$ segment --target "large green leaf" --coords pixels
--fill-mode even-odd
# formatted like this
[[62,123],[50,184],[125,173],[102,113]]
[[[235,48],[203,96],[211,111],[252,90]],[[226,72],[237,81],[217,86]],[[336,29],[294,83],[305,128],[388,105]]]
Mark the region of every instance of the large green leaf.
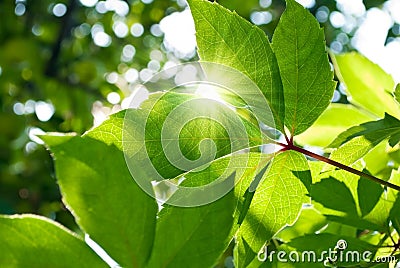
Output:
[[330,147],[337,147],[346,142],[356,137],[362,136],[366,140],[370,143],[371,148],[375,146],[385,139],[389,138],[389,144],[394,147],[400,140],[400,121],[396,118],[386,113],[384,118],[376,121],[367,122],[355,127],[350,128],[344,132],[339,135],[330,145]]
[[[246,156],[240,160],[230,156],[237,155],[243,149],[248,149],[259,152],[258,147],[268,142],[262,135],[258,127],[245,119],[228,106],[222,103],[201,98],[197,95],[170,92],[155,97],[147,101],[137,110],[131,109],[126,112],[124,118],[116,115],[116,121],[121,125],[117,126],[109,121],[103,123],[109,125],[109,130],[97,128],[87,134],[96,138],[107,137],[116,137],[117,145],[122,147],[129,167],[134,178],[141,186],[151,187],[150,180],[163,181],[157,185],[158,189],[165,186],[169,187],[173,184],[178,187],[178,180],[184,177],[186,186],[180,185],[178,193],[169,199],[169,204],[188,206],[205,204],[214,200],[227,192],[219,192],[220,196],[213,195],[219,191],[204,195],[205,188],[198,188],[212,183],[218,179],[219,185],[223,187],[223,183],[229,183],[230,176],[235,172],[238,179],[242,176],[239,171],[241,167],[247,166]],[[218,167],[221,177],[202,173],[196,174],[198,170],[202,170],[215,161],[223,158]],[[172,193],[163,191],[167,197]],[[196,190],[182,187],[197,187]],[[207,191],[213,187],[209,186]]]
[[295,137],[295,141],[300,144],[324,147],[328,146],[340,133],[351,127],[375,119],[353,105],[336,103],[331,103],[328,107],[308,130]]
[[369,213],[374,208],[381,196],[384,190],[381,185],[377,183],[367,179],[361,177],[358,182],[357,191],[359,202],[358,202],[360,207],[361,215],[363,216]]
[[214,202],[204,206],[187,208],[181,207],[175,207],[167,205],[158,215],[156,234],[152,255],[147,267],[213,267],[218,260],[219,256],[223,253],[232,238],[230,235],[233,224],[233,217],[235,205],[235,199],[232,191],[224,197]]
[[[226,161],[238,161],[237,164],[249,162],[246,165],[238,166],[233,170],[227,173],[242,174],[238,179],[236,187],[222,198],[204,206],[183,208],[167,205],[162,209],[158,216],[153,252],[147,267],[213,267],[221,255],[227,247],[238,227],[237,221],[239,211],[243,212],[241,198],[245,191],[249,186],[251,181],[262,165],[269,161],[270,156],[253,153],[236,155],[229,158],[222,158],[212,162],[208,168],[198,172],[189,173],[185,176],[186,180],[180,186],[188,186],[203,185],[205,180],[208,182],[214,180],[226,171]],[[203,192],[207,195],[212,194],[211,192]]]
[[[172,179],[187,171],[209,163],[214,160],[250,147],[259,146],[263,143],[259,129],[237,114],[226,105],[219,102],[200,98],[194,95],[169,92],[157,99],[151,109],[145,124],[145,143],[148,156],[153,164],[164,179]],[[138,112],[130,110],[124,120],[135,120]],[[135,125],[130,133],[136,133],[139,126]],[[181,170],[179,166],[185,167]]]
[[[199,155],[193,155],[194,150],[202,139],[209,138],[218,141],[221,154],[216,159],[209,162],[207,167],[199,171],[195,169],[187,171],[180,171],[171,175],[167,170],[167,178],[183,174],[185,179],[179,186],[188,187],[197,187],[211,183],[217,179],[232,177],[237,184],[234,190],[236,198],[232,199],[232,192],[221,199],[204,206],[192,208],[184,208],[167,205],[158,216],[153,252],[148,267],[187,266],[194,262],[201,267],[213,265],[227,246],[238,226],[236,222],[240,215],[245,215],[242,196],[252,180],[255,172],[267,164],[271,156],[255,153],[230,154],[230,150],[226,150],[230,144],[230,138],[235,137],[227,135],[217,124],[217,129],[201,118],[201,124],[186,124],[179,133],[180,147],[182,154],[189,158],[196,159]],[[149,136],[145,138],[147,142],[146,150],[157,152],[162,151],[162,137],[159,132],[160,126],[166,121],[172,110],[181,104],[194,98],[187,94],[169,93],[152,104],[145,102],[141,110],[131,110],[113,115],[100,126],[90,131],[86,135],[109,143],[110,140],[115,141],[117,146],[122,150],[126,148],[127,142],[122,143],[124,132],[131,128],[122,126],[138,119],[144,110],[151,108],[148,121]],[[245,129],[251,144],[260,142],[260,132],[244,120]],[[192,112],[185,108],[185,113],[199,112],[205,108],[209,111],[213,110],[213,105],[199,107],[191,103]],[[222,112],[218,114],[219,121],[228,126],[231,115]],[[166,158],[162,159],[158,156],[152,160],[154,164],[162,166],[165,173]],[[130,131],[129,139],[136,141],[139,134],[134,131]],[[203,191],[203,195],[211,196],[215,193],[211,190]],[[183,196],[174,194],[170,197],[169,201]],[[144,146],[138,146],[134,150],[142,150]],[[170,228],[178,224],[183,228]],[[209,237],[215,237],[212,241],[206,239]],[[196,243],[200,240],[206,243]],[[168,243],[168,249],[164,248]],[[178,122],[177,118],[174,122]]]
[[306,197],[308,187],[311,182],[311,178],[308,164],[304,156],[297,152],[291,151],[287,151],[276,155],[256,190],[252,202],[245,218],[239,230],[236,254],[237,258],[236,263],[238,267],[245,267],[253,259],[255,254],[259,251],[266,241],[270,240],[276,232],[286,225],[290,225],[294,223],[299,213],[303,203],[309,202],[309,198]]
[[[384,191],[381,185],[375,183],[343,170],[336,170],[328,166],[317,176],[319,181],[312,185],[312,197],[318,210],[326,216],[328,220],[333,221],[363,229],[377,230],[383,232],[387,232],[390,211],[396,199],[396,191],[392,189]],[[358,155],[358,151],[354,156],[351,149],[347,148],[346,145],[337,149],[337,154],[331,155],[331,159],[336,160],[343,159],[346,164],[358,170],[362,170],[362,161],[355,162]],[[395,184],[399,184],[397,173],[393,173],[390,182]],[[323,185],[327,186],[324,192]]]
[[335,86],[335,82],[333,82],[333,73],[330,68],[327,54],[325,48],[324,34],[317,21],[310,12],[293,0],[287,0],[287,6],[285,11],[281,17],[272,39],[272,45],[278,61],[281,77],[284,89],[285,111],[285,125],[293,136],[301,133],[311,126],[314,122],[328,106],[331,100]]
[[83,240],[76,235],[59,224],[46,218],[32,215],[17,215],[13,216],[0,216],[0,266],[3,267],[97,267],[107,267],[106,263],[101,260],[89,247]]
[[324,179],[317,183],[312,185],[311,189],[311,195],[312,199],[320,203],[326,207],[332,209],[345,212],[353,215],[357,215],[357,210],[356,205],[351,192],[350,191],[343,182],[341,182],[332,177]]
[[[370,151],[373,147],[370,141],[361,136],[353,139],[342,145],[338,148],[334,150],[331,154],[329,158],[336,161],[349,166],[353,164],[360,159]],[[333,165],[326,169],[334,169]]]
[[[43,138],[47,143],[54,154],[56,174],[64,201],[75,217],[78,225],[96,241],[113,258],[121,265],[125,267],[142,267],[149,257],[152,246],[156,219],[157,205],[155,200],[141,190],[131,177],[122,152],[113,145],[109,145],[89,137],[70,137],[64,143],[57,142],[57,137],[53,136],[44,136]],[[65,140],[61,135],[58,139]]]
[[381,69],[377,64],[375,64],[363,56],[355,52],[338,55],[332,55],[333,60],[337,75],[342,83],[344,83],[346,87],[346,91],[350,102],[362,107],[376,115],[378,117],[383,117],[385,112],[400,119],[400,110],[391,93],[394,89],[395,84],[392,77]]
[[[390,188],[385,192],[382,193],[378,201],[372,210],[366,215],[362,218],[376,224],[388,228],[390,217],[391,211],[396,201],[399,196],[397,191]],[[394,184],[400,185],[400,173],[397,171],[393,171],[391,176],[388,181]]]
[[198,52],[201,60],[213,62],[225,65],[233,68],[247,75],[260,89],[266,98],[275,118],[276,127],[283,132],[284,112],[285,112],[282,85],[277,62],[267,37],[263,31],[250,23],[236,14],[215,3],[203,0],[189,0],[189,5],[195,22]]

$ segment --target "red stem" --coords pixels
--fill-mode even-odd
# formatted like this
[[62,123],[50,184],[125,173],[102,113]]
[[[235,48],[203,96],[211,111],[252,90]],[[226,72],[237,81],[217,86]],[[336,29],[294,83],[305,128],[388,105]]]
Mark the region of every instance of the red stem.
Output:
[[389,187],[398,191],[400,191],[400,186],[391,183],[380,179],[374,176],[365,173],[333,160],[317,154],[296,146],[293,143],[291,139],[288,144],[278,143],[277,144],[283,147],[281,151],[292,150],[296,151],[313,158],[319,160],[347,171],[354,174],[371,180],[385,186]]

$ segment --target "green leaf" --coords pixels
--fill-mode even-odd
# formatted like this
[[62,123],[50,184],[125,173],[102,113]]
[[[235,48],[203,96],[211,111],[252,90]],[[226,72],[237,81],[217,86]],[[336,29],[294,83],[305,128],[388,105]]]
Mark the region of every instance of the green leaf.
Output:
[[254,196],[255,191],[264,175],[269,165],[265,165],[259,173],[257,173],[254,179],[246,190],[243,195],[238,196],[243,197],[242,201],[243,201],[239,208],[240,214],[238,220],[238,224],[241,225],[246,216]]
[[378,117],[382,118],[386,112],[394,116],[400,118],[400,109],[391,94],[395,85],[392,77],[381,69],[378,65],[372,62],[363,56],[355,52],[338,55],[332,55],[332,59],[335,67],[336,73],[340,81],[345,84],[349,101],[352,103],[362,107],[376,115]]
[[[398,197],[398,191],[397,191],[390,188],[386,190],[388,191],[382,193],[378,201],[374,207],[371,212],[364,216],[363,219],[373,223],[380,226],[388,228],[390,218],[390,214],[393,207]],[[400,185],[400,173],[397,171],[393,171],[391,176],[388,181],[396,185]]]
[[119,150],[123,151],[123,141],[122,143],[123,135],[123,126],[126,113],[126,109],[121,111],[110,115],[108,119],[98,126],[86,132],[84,135],[103,142],[108,145],[112,145],[116,146]]
[[313,125],[304,132],[295,137],[295,141],[300,144],[305,145],[324,147],[328,146],[340,133],[351,127],[374,119],[366,113],[349,104],[331,103],[328,107],[314,123]]
[[[221,176],[221,170],[228,173],[242,174],[240,178],[236,178],[237,183],[235,189],[222,198],[214,202],[207,205],[193,208],[187,208],[168,206],[160,213],[157,225],[157,230],[153,254],[149,263],[149,267],[212,267],[226,248],[231,240],[239,225],[237,223],[239,218],[242,214],[246,214],[245,203],[242,197],[246,189],[248,189],[251,181],[256,175],[260,168],[268,162],[271,156],[254,153],[248,155],[244,154],[219,159],[211,163],[209,167],[199,172],[193,172],[185,175],[186,180],[181,185],[185,186],[202,185],[204,179],[208,181],[213,181],[213,178]],[[226,170],[225,161],[237,161],[242,164],[237,166],[234,170]],[[179,223],[180,228],[170,229],[174,226]],[[168,250],[164,249],[166,244],[168,244]],[[246,161],[248,165],[243,165]],[[213,194],[208,192],[206,194]]]
[[[268,162],[271,156],[254,153],[247,154],[241,154],[219,159],[211,163],[209,167],[199,172],[192,172],[185,175],[186,180],[182,182],[181,186],[195,186],[204,184],[204,180],[209,181],[214,181],[216,177],[220,177],[223,172],[243,175],[236,179],[237,183],[235,188],[222,198],[204,206],[186,208],[167,205],[161,211],[158,216],[157,226],[155,240],[152,255],[148,265],[150,267],[213,267],[229,244],[239,225],[237,223],[240,214],[246,213],[243,202],[241,198],[260,168]],[[238,164],[235,169],[227,170],[225,165],[227,161],[232,161]],[[210,191],[203,193],[209,195],[213,193]],[[175,198],[173,194],[171,198]],[[247,162],[247,165],[242,164]]]
[[329,146],[332,147],[337,147],[345,143],[354,138],[361,136],[370,143],[371,148],[377,145],[385,139],[389,138],[389,143],[392,147],[396,145],[400,140],[400,121],[396,118],[386,113],[384,118],[376,121],[367,122],[362,124],[358,126],[353,127],[340,134]]
[[[132,178],[127,168],[123,153],[113,145],[109,145],[89,137],[69,137],[66,142],[55,145],[50,144],[50,149],[54,153],[56,174],[64,201],[75,217],[78,225],[114,259],[123,267],[142,267],[149,257],[152,246],[156,219],[157,205],[154,199],[142,191]],[[50,138],[53,142],[56,137],[46,137],[42,138],[47,142]]]
[[400,232],[400,199],[399,194],[390,212],[390,219],[393,224],[393,226],[399,234]]
[[[384,192],[382,186],[373,182],[368,181],[344,170],[328,170],[323,172],[319,176],[320,182],[315,185],[322,183],[327,180],[327,176],[331,180],[337,180],[337,182],[331,184],[338,184],[337,186],[331,186],[327,185],[326,190],[321,188],[312,193],[317,194],[317,197],[312,196],[313,200],[319,202],[314,204],[319,211],[325,215],[328,220],[337,222],[362,229],[376,230],[382,232],[387,232],[388,224],[389,212],[395,201],[395,195],[396,191],[392,189]],[[389,181],[399,185],[397,177],[394,173]],[[357,162],[351,166],[360,170],[361,163]],[[339,188],[339,182],[345,183]],[[325,194],[329,191],[329,195]],[[323,203],[323,207],[319,206]],[[312,189],[315,189],[313,184]]]
[[[254,257],[255,253],[259,251],[266,241],[270,240],[283,226],[293,224],[299,213],[303,203],[309,202],[309,198],[305,196],[308,192],[306,187],[309,187],[311,180],[308,164],[304,156],[297,152],[291,151],[287,151],[276,155],[254,194],[253,199],[247,214],[239,230],[239,236],[241,236],[242,243],[237,244],[238,258],[237,263],[239,267],[245,267]],[[244,248],[246,244],[250,247],[247,250]]]
[[324,179],[317,183],[312,185],[311,190],[311,195],[312,199],[320,203],[326,207],[332,209],[340,211],[347,213],[351,215],[357,215],[356,205],[351,192],[344,183],[339,181],[332,177]]
[[214,202],[204,206],[190,208],[167,206],[161,210],[158,216],[156,234],[153,248],[153,252],[147,267],[213,267],[228,245],[232,237],[230,236],[233,225],[233,216],[235,205],[234,193],[232,191],[224,197]]
[[33,215],[24,215],[6,216],[0,215],[0,249],[1,253],[0,262],[0,267],[109,267],[97,256],[82,239],[56,222],[52,221],[47,218]]
[[394,95],[394,97],[398,104],[400,104],[400,83],[398,83],[395,88]]
[[392,148],[389,146],[387,141],[384,141],[379,144],[370,150],[363,158],[365,162],[365,168],[372,174],[383,179],[386,179],[390,177],[391,170],[390,163],[393,159],[391,157],[388,151]]
[[326,219],[332,222],[340,223],[342,225],[353,228],[353,229],[357,228],[363,230],[375,230],[379,232],[386,232],[388,227],[384,226],[380,226],[369,221],[353,215],[351,216],[341,215],[343,216],[331,215],[325,215]]
[[[152,107],[145,125],[145,139],[146,149],[153,164],[164,179],[172,179],[180,175],[186,171],[177,167],[183,157],[194,162],[183,166],[187,169],[192,170],[196,168],[209,163],[214,160],[225,156],[243,149],[259,145],[263,143],[259,129],[235,113],[227,106],[218,102],[205,99],[201,99],[194,95],[174,93],[171,92],[164,95],[158,99]],[[136,111],[129,111],[127,119],[135,120],[137,116]],[[135,134],[137,126],[133,126],[131,132]],[[171,137],[169,140],[164,137]],[[169,156],[165,154],[169,152]]]
[[[353,139],[342,145],[331,153],[329,157],[331,159],[339,162],[345,165],[349,165],[349,166],[353,164],[367,154],[373,147],[370,141],[361,136]],[[329,166],[331,170],[335,167]]]
[[281,17],[272,39],[272,46],[277,58],[284,90],[285,110],[285,125],[293,136],[300,134],[310,127],[314,122],[328,106],[331,100],[335,86],[335,82],[333,82],[333,72],[331,71],[325,47],[325,43],[323,30],[319,26],[318,22],[309,11],[293,0],[287,0],[287,6],[285,11]]
[[283,241],[287,242],[291,240],[296,237],[302,236],[306,234],[311,234],[316,232],[320,230],[327,224],[326,218],[313,208],[307,207],[302,209],[300,214],[296,222],[292,226],[288,226],[275,235],[275,237]]
[[361,177],[358,182],[357,193],[358,191],[359,204],[361,212],[362,217],[363,216],[367,214],[374,208],[383,192],[383,189],[381,185],[377,183],[367,179]]
[[[200,141],[207,138],[219,141],[217,147],[223,150],[217,150],[217,158],[207,163],[207,167],[199,171],[195,169],[184,172],[180,171],[172,175],[164,169],[168,165],[167,158],[161,159],[157,152],[163,149],[161,142],[162,138],[159,132],[160,125],[165,124],[166,119],[175,108],[194,98],[188,94],[168,93],[160,98],[151,105],[147,102],[142,105],[142,110],[130,110],[114,115],[100,126],[85,135],[106,141],[116,140],[116,146],[125,149],[121,142],[125,131],[129,131],[131,140],[136,141],[140,135],[133,128],[138,124],[133,124],[135,120],[142,116],[142,112],[150,107],[149,118],[146,126],[149,130],[149,136],[145,138],[147,142],[146,149],[157,154],[152,163],[160,166],[170,177],[184,174],[184,181],[178,186],[187,187],[196,187],[209,184],[217,179],[226,178],[232,175],[237,184],[235,188],[235,199],[225,197],[215,202],[200,207],[190,208],[175,207],[167,205],[159,215],[157,224],[153,250],[148,266],[153,267],[176,266],[193,266],[193,260],[201,267],[213,265],[228,245],[235,231],[239,227],[236,223],[240,213],[245,215],[242,196],[249,185],[254,173],[267,164],[271,156],[255,153],[236,154],[230,155],[227,145],[230,145],[230,138],[219,125],[215,126],[201,118],[194,125],[194,120],[182,128],[175,127],[180,130],[179,141],[182,154],[191,159],[196,159],[200,155],[192,148],[198,148]],[[251,143],[256,144],[260,142],[260,132],[248,123],[243,121]],[[185,111],[186,114],[196,113],[206,108],[208,112],[216,108],[211,104],[198,106],[192,103]],[[225,126],[234,122],[229,115],[220,110],[216,115],[221,123]],[[170,197],[168,201],[182,197],[176,193]],[[133,145],[132,154],[143,147]],[[128,123],[132,123],[132,130],[128,128],[121,126]],[[185,232],[182,232],[182,228],[170,228],[178,224],[184,227]],[[209,196],[214,194],[213,190],[202,193]],[[207,237],[214,237],[219,238],[210,242]],[[208,243],[202,243],[195,242],[200,240]],[[168,250],[164,247],[168,243]],[[226,208],[221,212],[221,207]],[[173,243],[170,241],[173,236]]]
[[225,65],[233,68],[247,75],[260,89],[266,98],[275,118],[276,126],[279,130],[283,131],[284,114],[285,112],[282,85],[277,62],[267,37],[261,29],[253,25],[235,13],[228,10],[218,4],[203,0],[191,0],[188,1],[195,23],[198,53],[201,60],[213,62]]
[[[328,164],[325,164],[318,174],[312,174],[316,176],[313,179],[314,183],[320,182],[328,178],[331,179],[333,178],[338,181],[344,183],[344,186],[351,192],[352,198],[356,205],[357,210],[355,215],[356,217],[359,211],[358,206],[359,208],[358,199],[359,201],[357,188],[360,177],[350,172],[340,169]],[[363,170],[363,161],[358,161],[348,160],[349,158],[352,159],[352,152],[344,148],[344,149],[340,148],[336,151],[336,155],[332,153],[329,159],[337,161],[341,161],[353,168],[357,170]],[[341,193],[335,193],[340,194]]]

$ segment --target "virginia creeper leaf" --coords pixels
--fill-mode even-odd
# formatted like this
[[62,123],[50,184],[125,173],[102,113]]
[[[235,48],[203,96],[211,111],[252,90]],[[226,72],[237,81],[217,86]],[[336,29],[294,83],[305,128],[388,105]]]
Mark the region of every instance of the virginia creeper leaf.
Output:
[[[386,192],[382,192],[382,193],[378,201],[372,211],[362,218],[380,226],[388,228],[390,218],[390,214],[394,204],[395,204],[396,200],[399,196],[397,191],[389,187]],[[394,184],[400,185],[400,173],[397,171],[393,171],[391,176],[388,181]]]
[[394,97],[398,104],[400,104],[400,84],[399,82],[396,86],[394,93]]
[[399,118],[400,114],[400,109],[391,94],[393,92],[395,84],[392,77],[381,69],[378,65],[372,62],[363,56],[355,52],[338,55],[332,55],[332,57],[337,75],[339,79],[345,86],[349,101],[354,104],[360,106],[373,113],[378,117],[382,118],[386,112],[393,116]]
[[[194,187],[208,184],[221,177],[233,174],[237,183],[235,190],[235,199],[226,197],[204,206],[192,208],[185,208],[166,205],[159,215],[157,223],[155,240],[151,258],[148,264],[149,267],[169,266],[175,267],[181,265],[185,266],[192,265],[194,259],[199,258],[196,262],[201,267],[211,265],[216,262],[219,256],[227,246],[238,226],[236,222],[239,216],[235,209],[244,213],[242,196],[251,182],[245,178],[254,178],[252,174],[268,162],[271,156],[254,153],[246,153],[223,156],[211,161],[208,167],[200,171],[194,170],[177,174],[184,174],[185,179],[179,186]],[[147,148],[152,148],[154,142],[161,142],[161,136],[155,133],[173,108],[183,102],[191,99],[190,95],[171,93],[154,106],[144,103],[142,110],[148,107],[152,108],[149,128],[152,132],[148,139]],[[195,159],[197,155],[192,156],[193,150],[202,139],[207,138],[214,139],[219,132],[219,142],[228,143],[230,139],[226,133],[215,131],[209,123],[203,121],[202,124],[194,124],[186,125],[187,129],[181,129],[180,137],[183,141],[180,147],[185,155]],[[122,119],[124,116],[126,124],[126,113],[114,115],[100,126],[85,135],[99,139],[112,139],[118,141],[116,145],[124,147],[119,141],[123,138]],[[249,138],[256,140],[261,133],[247,126]],[[186,233],[182,233],[182,228],[170,229],[178,223],[185,228]],[[132,120],[141,114],[136,114],[136,110],[130,110]],[[210,242],[206,237],[219,237],[214,242]],[[191,239],[209,241],[203,245]],[[225,114],[219,113],[226,118],[220,118],[222,122],[230,117]],[[220,207],[225,207],[224,213],[220,212]],[[133,141],[136,133],[131,132]],[[164,161],[157,161],[161,164],[165,165]],[[206,195],[212,195],[212,192],[207,192]],[[197,106],[190,105],[193,110]],[[168,251],[164,248],[168,243]],[[170,243],[173,236],[174,243]],[[212,105],[206,109],[211,110]],[[232,164],[228,169],[228,163]],[[172,195],[171,200],[176,196]],[[230,122],[225,121],[225,125]],[[230,152],[226,150],[225,154]]]
[[213,267],[231,240],[231,229],[233,225],[233,214],[235,206],[235,201],[233,192],[232,191],[224,197],[214,202],[204,206],[196,207],[174,207],[168,205],[162,209],[158,216],[155,240],[153,248],[153,252],[147,267]]
[[361,211],[361,215],[363,216],[367,214],[374,208],[377,203],[383,192],[383,187],[379,184],[370,180],[361,177],[358,182],[358,185],[357,189],[360,209]]
[[357,215],[356,205],[351,192],[344,183],[339,181],[332,177],[324,179],[317,183],[312,185],[311,189],[311,195],[312,199],[322,204],[327,208],[333,209],[341,211],[348,213],[352,215]]
[[372,121],[364,123],[358,126],[353,127],[340,134],[330,145],[330,147],[337,147],[346,142],[356,137],[362,136],[365,139],[371,144],[371,148],[375,146],[385,139],[389,137],[389,143],[392,147],[396,145],[400,140],[400,121],[396,118],[386,113],[384,118],[376,121]]
[[[54,154],[56,175],[65,202],[75,217],[79,226],[115,260],[124,267],[142,267],[149,257],[152,245],[152,239],[154,235],[157,207],[155,200],[144,192],[140,188],[133,180],[127,168],[123,153],[113,145],[109,145],[89,137],[74,137],[63,143],[55,145],[49,144],[47,138],[43,137]],[[54,135],[51,140],[55,139]]]
[[275,118],[276,127],[283,132],[284,113],[285,113],[282,85],[277,62],[267,37],[261,29],[253,25],[235,13],[228,10],[218,4],[203,0],[189,0],[188,2],[193,16],[196,30],[198,53],[201,60],[213,62],[225,65],[233,68],[247,75],[260,89],[266,98]]
[[400,232],[400,200],[399,196],[398,196],[390,212],[390,219],[393,224],[393,226],[399,234]]
[[[308,192],[305,185],[309,184],[311,180],[308,164],[304,156],[299,153],[292,151],[286,151],[275,156],[258,187],[253,197],[252,202],[245,218],[239,230],[239,236],[241,236],[242,243],[237,244],[238,260],[236,260],[238,267],[244,267],[253,259],[255,254],[259,251],[266,241],[270,240],[274,234],[284,226],[293,224],[299,213],[303,203],[307,203],[310,199],[305,196]],[[244,248],[245,243],[249,245],[250,250]]]
[[318,22],[309,11],[293,0],[287,0],[287,6],[279,21],[274,33],[272,41],[272,46],[277,58],[284,90],[285,110],[285,125],[293,136],[301,133],[311,126],[314,122],[328,106],[331,100],[335,86],[333,79],[333,72],[331,71],[325,47],[324,33],[320,27]]
[[295,141],[300,144],[305,145],[305,144],[313,146],[326,147],[341,133],[351,127],[374,119],[373,117],[351,105],[338,103],[331,103],[328,107],[314,123],[313,125],[304,132],[295,137]]
[[80,237],[65,228],[59,224],[44,217],[25,214],[27,215],[0,216],[0,266],[3,267],[108,267]]
[[[243,174],[237,183],[236,187],[222,198],[204,206],[187,208],[166,205],[159,214],[153,251],[148,267],[213,267],[220,256],[227,247],[238,227],[239,211],[244,214],[242,197],[246,189],[248,189],[251,181],[263,165],[264,161],[269,161],[270,156],[256,153],[230,156],[233,161],[238,160],[240,164],[246,162],[245,157],[248,157],[248,165],[239,167],[234,170],[238,174]],[[213,178],[221,175],[225,168],[225,162],[230,160],[226,158],[222,158],[215,161],[206,169],[199,172],[193,172],[184,176],[188,178],[181,185],[185,186],[202,185],[204,180],[213,181]],[[245,172],[239,172],[241,168]]]

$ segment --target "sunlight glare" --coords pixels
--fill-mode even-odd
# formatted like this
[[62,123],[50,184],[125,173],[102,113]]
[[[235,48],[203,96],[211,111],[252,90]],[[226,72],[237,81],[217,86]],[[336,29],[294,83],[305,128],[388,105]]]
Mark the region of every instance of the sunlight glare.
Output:
[[37,117],[40,121],[45,122],[49,120],[54,114],[55,113],[55,109],[53,105],[50,103],[48,103],[43,101],[39,101],[35,103],[35,112]]
[[385,45],[388,32],[393,25],[393,19],[391,15],[388,11],[377,9],[379,8],[370,8],[367,12],[361,26],[359,27],[351,41],[354,48],[355,48],[361,53],[372,61],[378,64],[387,72],[392,75],[396,82],[400,82],[400,38],[397,38]]
[[218,93],[218,88],[215,86],[208,84],[199,84],[195,92],[195,94],[202,97],[203,98],[205,98],[217,101],[221,103],[226,104],[226,103]]
[[87,7],[92,7],[96,5],[98,1],[99,0],[80,0],[81,4]]
[[115,268],[120,267],[117,262],[116,262],[108,255],[106,251],[93,240],[92,240],[88,234],[85,234],[85,235],[84,239],[87,245],[95,252],[99,255],[101,259],[105,261],[109,266],[110,267]]
[[161,20],[159,25],[161,30],[164,34],[164,44],[167,50],[174,52],[175,55],[180,58],[190,58],[194,55],[196,46],[195,31],[194,22],[191,14],[189,9],[185,9],[184,11],[180,12],[175,12],[165,17]]

